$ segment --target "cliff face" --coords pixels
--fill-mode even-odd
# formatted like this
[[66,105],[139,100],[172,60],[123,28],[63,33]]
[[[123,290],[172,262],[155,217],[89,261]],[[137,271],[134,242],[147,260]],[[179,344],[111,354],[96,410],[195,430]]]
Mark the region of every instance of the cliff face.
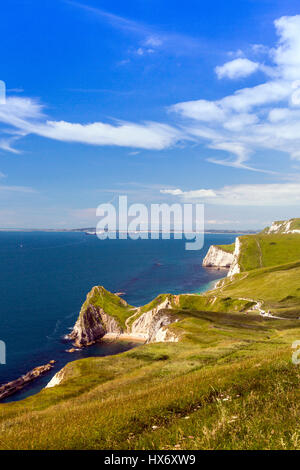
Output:
[[100,339],[108,333],[115,333],[119,335],[123,333],[123,330],[115,319],[104,312],[103,308],[92,305],[88,305],[86,309],[80,313],[79,317],[71,333],[67,338],[73,341],[76,347],[88,346]]
[[108,314],[105,310],[110,310],[117,313],[125,311],[126,312],[130,307],[124,300],[108,292],[101,286],[95,286],[87,296],[86,302],[82,306],[78,319],[71,333],[67,337],[67,339],[72,340],[76,347],[88,346],[100,339],[108,333],[123,334],[123,329],[114,316]]
[[[100,286],[95,286],[88,295],[86,301],[83,305],[75,325],[72,331],[66,338],[72,340],[76,347],[81,347],[91,345],[106,335],[117,337],[125,336],[145,340],[145,342],[170,341],[178,341],[178,338],[165,327],[176,320],[172,314],[166,311],[171,308],[172,296],[168,296],[162,301],[145,312],[140,308],[135,308],[130,306],[122,299],[115,295],[110,293]],[[125,323],[121,320],[126,318]]]
[[239,259],[241,247],[241,243],[239,237],[237,237],[235,241],[235,249],[233,255],[233,260],[229,271],[227,275],[229,277],[233,276],[235,274],[240,273],[241,269],[239,263]]
[[208,267],[225,267],[229,268],[230,267],[232,263],[234,258],[233,254],[228,252],[224,251],[218,247],[213,245],[211,245],[203,261],[203,266]]
[[132,325],[129,329],[130,334],[136,337],[141,337],[139,338],[144,339],[147,343],[151,342],[172,341],[178,341],[178,337],[168,330],[166,326],[174,322],[174,317],[165,310],[172,308],[171,299],[167,297],[164,301],[157,306],[144,313],[132,323]]
[[297,219],[291,219],[287,221],[277,221],[273,222],[271,226],[263,231],[263,233],[270,234],[274,234],[279,233],[283,234],[294,233],[300,233],[300,220],[299,218]]
[[221,267],[230,268],[227,276],[230,277],[240,272],[239,259],[241,244],[238,236],[235,241],[235,248],[233,253],[227,252],[221,249],[220,247],[212,245],[209,249],[203,261],[203,266],[208,267]]
[[65,372],[64,368],[62,369],[56,373],[50,381],[45,388],[50,388],[54,387],[62,382],[65,377]]

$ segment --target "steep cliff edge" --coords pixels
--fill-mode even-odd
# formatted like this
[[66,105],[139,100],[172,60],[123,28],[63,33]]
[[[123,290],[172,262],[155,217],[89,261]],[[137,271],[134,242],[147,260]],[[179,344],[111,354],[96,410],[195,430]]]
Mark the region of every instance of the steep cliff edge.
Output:
[[241,242],[239,237],[237,237],[235,241],[235,248],[234,248],[232,264],[231,263],[230,269],[227,275],[229,277],[241,272],[241,268],[239,263],[239,259],[241,250]]
[[72,331],[66,338],[74,342],[75,347],[82,347],[90,345],[100,340],[103,336],[118,337],[129,337],[144,340],[145,342],[178,341],[176,335],[168,330],[166,327],[177,320],[172,313],[167,311],[172,307],[172,295],[162,295],[144,307],[132,307],[125,301],[116,295],[109,292],[101,286],[95,286],[87,296],[87,298],[81,309],[78,319]]
[[95,286],[88,294],[85,302],[82,307],[75,325],[71,333],[66,338],[73,341],[76,347],[81,347],[91,345],[100,339],[108,333],[115,333],[119,335],[124,332],[124,323],[126,318],[132,313],[133,307],[129,306],[126,301],[109,292],[101,286]]
[[267,234],[285,234],[296,233],[300,233],[300,219],[298,218],[294,218],[286,221],[277,221],[273,222],[271,226],[264,229],[262,233]]
[[[178,341],[178,337],[166,327],[177,320],[168,310],[172,308],[173,300],[173,296],[168,295],[166,296],[160,296],[154,301],[158,304],[153,307],[150,303],[150,308],[140,314],[136,320],[134,315],[132,323],[130,327],[130,318],[128,322],[128,332],[134,336],[143,339],[148,343],[153,342]],[[165,299],[161,299],[161,297],[165,297]]]
[[226,246],[219,246],[211,245],[203,261],[202,265],[205,267],[217,267],[230,268],[227,276],[230,277],[235,274],[240,272],[239,258],[240,252],[241,243],[239,237],[237,237],[234,244]]
[[204,267],[225,267],[229,268],[231,265],[233,261],[233,253],[224,250],[217,246],[213,245],[211,245],[202,263]]

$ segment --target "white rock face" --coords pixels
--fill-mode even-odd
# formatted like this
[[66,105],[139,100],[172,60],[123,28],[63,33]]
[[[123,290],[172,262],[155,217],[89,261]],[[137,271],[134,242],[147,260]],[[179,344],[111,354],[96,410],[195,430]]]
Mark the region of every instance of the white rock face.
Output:
[[209,248],[208,252],[203,261],[203,266],[210,267],[225,267],[230,268],[227,276],[230,277],[235,274],[240,273],[240,268],[238,260],[240,254],[241,246],[241,242],[238,236],[235,241],[235,248],[233,253],[228,253],[213,245]]
[[273,222],[271,226],[267,232],[266,231],[267,234],[286,233],[286,234],[291,233],[300,233],[300,230],[298,229],[291,229],[292,224],[293,220],[289,220],[287,221],[277,222]]
[[142,314],[138,319],[133,322],[130,329],[130,333],[135,337],[143,339],[148,343],[152,342],[179,341],[175,334],[169,331],[166,326],[174,322],[174,318],[170,315],[159,313],[163,309],[167,309],[172,308],[171,303],[167,297],[163,302],[156,307]]
[[227,267],[229,268],[232,264],[234,259],[234,255],[225,251],[224,251],[217,247],[213,245],[211,245],[203,261],[203,266],[208,267]]
[[62,369],[58,372],[57,372],[47,385],[45,388],[51,388],[56,386],[60,384],[62,381],[64,377],[64,369]]
[[241,270],[238,261],[239,257],[241,248],[241,243],[239,237],[237,237],[235,241],[235,249],[233,255],[233,261],[231,265],[230,269],[227,276],[230,277],[238,273],[240,273]]

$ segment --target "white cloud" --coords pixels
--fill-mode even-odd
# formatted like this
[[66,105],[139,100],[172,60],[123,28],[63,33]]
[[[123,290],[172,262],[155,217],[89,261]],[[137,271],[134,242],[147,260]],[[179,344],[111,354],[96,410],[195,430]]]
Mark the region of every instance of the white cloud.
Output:
[[236,224],[240,224],[240,221],[238,220],[231,220],[213,219],[208,219],[210,220],[205,220],[205,225],[221,225]]
[[239,49],[235,51],[230,51],[228,52],[228,56],[236,58],[243,57],[244,57],[244,53],[243,50]]
[[272,51],[275,62],[279,68],[283,77],[288,80],[298,80],[300,76],[300,15],[295,15],[297,16],[282,17],[275,21],[275,27],[280,38],[278,47]]
[[[186,119],[185,132],[190,134],[201,142],[206,142],[209,148],[227,152],[227,158],[210,157],[210,161],[218,164],[265,172],[269,170],[256,168],[246,163],[251,156],[264,155],[263,150],[275,150],[289,155],[294,159],[300,159],[300,20],[300,15],[292,17],[283,17],[275,22],[276,31],[279,36],[278,45],[271,50],[267,51],[258,46],[254,48],[259,52],[267,52],[273,62],[270,66],[240,58],[232,61],[217,69],[219,76],[228,76],[232,78],[258,68],[266,72],[268,79],[257,86],[237,89],[234,93],[215,101],[209,101],[203,99],[176,104],[170,109]],[[274,173],[272,168],[269,173]]]
[[16,137],[12,137],[14,138],[6,138],[0,139],[0,149],[16,154],[21,153],[11,145],[17,140]]
[[71,123],[63,121],[47,121],[45,125],[35,126],[33,130],[38,134],[50,138],[63,141],[85,143],[95,145],[107,145],[160,150],[169,147],[179,141],[182,136],[180,132],[173,127],[163,124],[153,122],[149,122],[142,124],[137,124],[128,122],[124,122],[114,125],[98,122],[90,124],[85,124]]
[[195,39],[187,35],[160,30],[155,27],[114,14],[99,8],[89,6],[82,3],[70,0],[64,0],[69,4],[84,11],[87,11],[100,21],[103,21],[109,24],[113,27],[128,34],[129,33],[139,38],[141,44],[153,48],[159,48],[164,51],[175,55],[185,55],[203,50],[203,42]]
[[[259,64],[260,68],[264,67],[268,72],[267,79],[259,85],[238,89],[233,93],[218,100],[212,101],[202,99],[178,103],[172,106],[171,110],[181,117],[180,128],[157,122],[103,122],[81,123],[50,120],[45,114],[42,104],[35,100],[23,97],[8,97],[6,105],[0,105],[0,122],[12,128],[1,131],[0,148],[13,152],[18,152],[13,147],[13,140],[28,134],[34,134],[62,141],[83,143],[93,145],[110,145],[128,147],[134,149],[146,149],[161,150],[172,146],[181,141],[191,140],[197,143],[205,142],[210,150],[210,161],[218,164],[251,170],[273,172],[248,164],[249,159],[259,154],[264,156],[264,150],[275,150],[289,155],[294,159],[300,160],[300,103],[295,99],[295,93],[299,94],[300,88],[294,88],[300,78],[300,16],[281,18],[274,23],[279,37],[278,45],[269,53],[274,63],[268,66]],[[219,74],[228,74],[233,77],[257,67],[257,63],[239,57],[219,68]],[[120,27],[136,29],[137,25],[124,19],[102,12],[101,16],[112,22],[117,22]],[[161,36],[155,35],[153,31],[144,30],[144,37],[149,44],[166,40]],[[216,151],[216,155],[212,155],[211,149]]]
[[194,191],[191,191],[185,192],[180,189],[163,189],[159,191],[161,192],[159,193],[165,194],[169,194],[175,196],[181,196],[191,198],[206,198],[215,197],[216,195],[214,191],[209,189],[209,190],[202,189]]
[[203,189],[187,191],[162,189],[160,192],[164,194],[168,194],[179,197],[184,201],[199,201],[219,205],[244,206],[298,206],[300,202],[300,184],[288,183],[283,184],[245,184],[228,186],[218,189]]
[[145,48],[139,47],[136,52],[138,54],[136,55],[142,56],[146,54],[151,54],[155,52],[154,49],[150,48]]
[[125,122],[118,122],[114,125],[109,123],[97,122],[85,124],[62,121],[52,121],[47,119],[43,112],[43,106],[36,101],[28,98],[21,98],[8,98],[5,105],[0,105],[0,122],[7,124],[13,127],[14,131],[9,131],[9,137],[3,138],[0,142],[0,147],[8,151],[17,152],[11,145],[14,139],[29,134],[34,134],[57,140],[69,142],[77,142],[95,145],[107,146],[107,145],[159,150],[172,146],[185,137],[183,133],[174,127],[165,124],[154,122],[137,123]]
[[145,44],[146,46],[157,47],[162,45],[163,43],[163,41],[160,37],[156,36],[152,36],[154,35],[150,36],[146,39]]
[[228,62],[221,66],[216,66],[215,71],[219,79],[225,78],[234,79],[243,78],[248,76],[257,71],[259,67],[259,63],[251,61],[246,58],[238,58]]
[[176,104],[170,109],[181,114],[186,117],[202,121],[208,121],[206,122],[215,121],[224,121],[226,117],[226,112],[218,103],[205,100],[199,100],[195,101],[190,101]]
[[252,51],[256,54],[268,54],[270,53],[270,49],[266,46],[262,44],[253,44],[251,47]]

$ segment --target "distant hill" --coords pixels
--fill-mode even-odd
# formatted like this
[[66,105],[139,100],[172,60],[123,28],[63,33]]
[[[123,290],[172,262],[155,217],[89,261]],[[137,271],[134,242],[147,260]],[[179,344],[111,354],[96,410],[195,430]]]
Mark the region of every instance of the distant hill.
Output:
[[300,218],[292,218],[292,219],[285,221],[276,221],[272,223],[271,227],[267,227],[267,228],[263,230],[263,233],[269,234],[280,233],[300,233]]

